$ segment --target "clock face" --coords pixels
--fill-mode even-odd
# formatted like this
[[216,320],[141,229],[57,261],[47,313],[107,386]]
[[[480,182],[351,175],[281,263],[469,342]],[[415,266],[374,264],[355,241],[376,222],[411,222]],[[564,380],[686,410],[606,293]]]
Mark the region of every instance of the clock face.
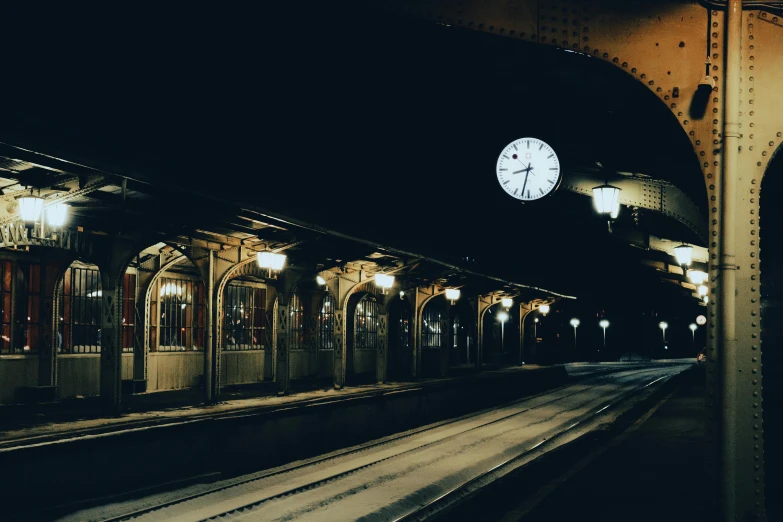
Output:
[[502,188],[511,196],[522,201],[534,201],[554,192],[558,187],[561,180],[561,171],[558,158],[554,151],[548,144],[537,138],[521,138],[509,144],[501,153],[497,161],[496,172],[498,180]]

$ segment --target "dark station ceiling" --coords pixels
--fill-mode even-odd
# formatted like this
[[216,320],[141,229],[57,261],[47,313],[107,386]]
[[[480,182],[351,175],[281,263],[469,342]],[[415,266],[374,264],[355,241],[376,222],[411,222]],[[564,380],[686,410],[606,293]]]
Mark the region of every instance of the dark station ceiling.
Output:
[[[604,288],[606,278],[636,278],[652,288],[658,282],[640,262],[647,257],[608,233],[606,224],[593,214],[591,199],[562,190],[540,202],[523,204],[509,197],[498,187],[493,167],[501,148],[518,137],[536,136],[550,143],[558,153],[566,175],[604,164],[609,182],[613,172],[633,173],[669,182],[682,189],[703,212],[707,197],[696,156],[676,120],[648,89],[609,64],[587,57],[476,32],[403,18],[370,9],[303,13],[187,12],[172,9],[80,22],[92,31],[53,32],[15,47],[14,69],[24,72],[4,100],[0,142],[116,175],[111,185],[74,202],[76,223],[86,226],[111,222],[124,229],[147,227],[162,237],[203,230],[247,240],[260,236],[258,226],[285,236],[288,221],[268,219],[268,213],[466,266],[481,272],[578,295]],[[693,233],[678,222],[644,210],[633,213],[625,209],[616,226],[671,239],[700,243]],[[123,213],[113,212],[122,199],[120,178],[127,178]],[[2,155],[11,160],[25,155],[5,148]]]

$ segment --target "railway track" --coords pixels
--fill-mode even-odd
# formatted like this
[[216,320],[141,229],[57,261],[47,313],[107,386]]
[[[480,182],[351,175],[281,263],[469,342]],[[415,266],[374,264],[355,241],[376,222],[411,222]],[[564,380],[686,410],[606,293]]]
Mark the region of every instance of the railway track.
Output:
[[388,520],[423,520],[478,488],[533,458],[546,449],[578,435],[606,411],[641,390],[678,373],[684,366],[638,369],[601,375],[543,394],[424,427],[310,460],[214,485],[189,494],[184,492],[151,502],[140,501],[134,506],[125,506],[121,514],[93,509],[77,513],[61,520],[291,520],[295,519]]

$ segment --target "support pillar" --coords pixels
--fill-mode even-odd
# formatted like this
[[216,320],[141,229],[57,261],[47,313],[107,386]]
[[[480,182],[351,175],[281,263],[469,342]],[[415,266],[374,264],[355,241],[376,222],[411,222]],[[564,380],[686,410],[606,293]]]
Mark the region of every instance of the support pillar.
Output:
[[275,366],[275,377],[278,384],[278,396],[287,395],[290,391],[290,370],[289,313],[291,297],[299,277],[290,268],[279,274],[276,286],[278,295],[276,308],[275,337],[275,350],[273,359]]
[[526,358],[531,362],[535,362],[537,344],[537,340],[534,335],[533,347],[526,351],[526,331],[525,327],[527,318],[533,316],[531,306],[527,304],[520,303],[519,308],[519,347],[517,361],[517,365],[522,366],[525,362]]
[[58,301],[56,297],[57,275],[65,270],[65,264],[43,264],[41,268],[41,284],[42,304],[40,312],[41,336],[38,356],[39,360],[38,381],[38,386],[56,386],[56,355],[58,347],[57,339],[59,320]]
[[122,410],[121,397],[122,365],[122,308],[123,276],[136,247],[107,238],[105,243],[95,246],[98,251],[98,264],[101,280],[101,312],[100,401],[102,411],[106,415],[120,415]]
[[439,372],[440,376],[445,376],[448,374],[450,354],[452,349],[453,341],[453,334],[452,321],[450,318],[451,310],[447,309],[441,319],[441,330],[442,334]]
[[205,274],[205,322],[204,371],[203,375],[204,389],[204,399],[206,404],[212,404],[216,402],[219,388],[219,377],[217,361],[218,356],[216,348],[215,329],[216,320],[215,315],[216,310],[215,301],[215,252],[212,250],[208,250]]
[[[387,381],[387,368],[388,346],[388,313],[379,313],[378,338],[378,348],[376,358],[376,379],[378,383],[383,383]],[[384,308],[387,308],[384,303]]]
[[492,296],[478,296],[474,304],[476,312],[477,324],[477,345],[476,368],[480,371],[484,362],[484,336],[484,318],[487,311],[493,304]]
[[338,305],[335,311],[334,321],[333,364],[333,376],[334,388],[339,390],[343,388],[345,384],[346,369],[345,362],[346,347],[345,332],[347,328],[347,321],[345,309]]
[[719,285],[720,307],[719,335],[720,347],[718,354],[721,377],[721,404],[719,420],[719,466],[720,478],[718,495],[722,518],[726,522],[736,522],[737,426],[736,395],[737,381],[736,290],[736,208],[738,204],[739,150],[739,115],[742,31],[742,2],[738,0],[729,0],[727,7],[725,95],[725,114],[723,135],[724,161],[721,173],[721,196]]

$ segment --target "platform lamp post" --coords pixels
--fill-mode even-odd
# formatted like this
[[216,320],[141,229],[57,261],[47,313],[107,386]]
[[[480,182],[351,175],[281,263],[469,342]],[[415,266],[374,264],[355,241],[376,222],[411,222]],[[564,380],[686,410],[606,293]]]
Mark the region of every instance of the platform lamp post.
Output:
[[661,321],[659,324],[659,328],[661,328],[662,332],[664,347],[665,351],[667,348],[666,343],[666,339],[665,334],[668,327],[668,323]]
[[609,325],[610,324],[608,320],[604,319],[603,319],[599,322],[599,326],[603,329],[603,346],[606,352],[606,329]]
[[497,317],[501,324],[501,359],[505,349],[504,342],[504,325],[506,321],[507,321],[509,317],[507,313],[501,310]]
[[606,183],[603,185],[592,188],[594,206],[598,214],[607,218],[608,229],[611,234],[611,222],[619,216],[619,194],[621,189]]
[[690,323],[689,328],[692,332],[692,347],[695,351],[695,331],[696,331],[698,327],[695,323]]
[[580,324],[580,320],[576,318],[572,318],[570,321],[570,325],[573,326],[574,330],[574,345],[576,351],[577,343],[577,328]]
[[537,326],[539,322],[539,318],[535,317],[537,318],[534,318],[534,338],[537,343]]

